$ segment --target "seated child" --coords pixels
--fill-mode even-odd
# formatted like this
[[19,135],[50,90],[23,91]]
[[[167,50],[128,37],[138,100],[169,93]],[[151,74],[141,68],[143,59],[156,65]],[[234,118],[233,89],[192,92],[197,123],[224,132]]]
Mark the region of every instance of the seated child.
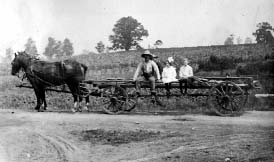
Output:
[[171,57],[169,57],[166,63],[166,65],[163,69],[162,76],[162,80],[164,84],[165,82],[165,86],[167,93],[168,97],[170,94],[170,90],[171,82],[173,82],[177,81],[176,76],[177,76],[176,69],[173,65],[172,67],[172,62],[174,62],[173,58]]

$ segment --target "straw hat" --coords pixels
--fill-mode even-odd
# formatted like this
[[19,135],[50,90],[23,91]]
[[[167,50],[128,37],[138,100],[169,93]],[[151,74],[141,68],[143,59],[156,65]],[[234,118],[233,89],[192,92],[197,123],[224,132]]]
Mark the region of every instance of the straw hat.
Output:
[[147,55],[148,57],[149,55],[152,60],[153,56],[150,52],[151,51],[148,50],[144,51],[144,52],[141,56],[141,57],[145,57]]

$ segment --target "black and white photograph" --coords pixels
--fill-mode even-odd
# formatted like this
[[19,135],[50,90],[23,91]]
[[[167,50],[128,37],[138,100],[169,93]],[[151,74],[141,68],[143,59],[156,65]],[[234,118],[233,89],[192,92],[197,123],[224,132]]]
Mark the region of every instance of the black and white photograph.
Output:
[[274,0],[115,0],[0,0],[0,162],[274,162]]

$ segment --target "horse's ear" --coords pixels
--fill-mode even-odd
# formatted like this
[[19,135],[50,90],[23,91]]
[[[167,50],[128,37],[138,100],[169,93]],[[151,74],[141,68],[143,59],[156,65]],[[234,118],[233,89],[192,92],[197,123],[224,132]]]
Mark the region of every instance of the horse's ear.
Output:
[[16,52],[15,54],[14,52],[15,58],[17,56]]

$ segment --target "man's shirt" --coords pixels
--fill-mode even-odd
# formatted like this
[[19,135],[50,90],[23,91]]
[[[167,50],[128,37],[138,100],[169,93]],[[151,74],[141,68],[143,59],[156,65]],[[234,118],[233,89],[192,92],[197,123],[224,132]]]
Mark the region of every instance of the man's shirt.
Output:
[[191,66],[187,65],[182,65],[184,66],[181,66],[179,73],[179,77],[182,78],[186,78],[194,76],[193,75],[193,71]]
[[159,70],[157,64],[153,61],[151,60],[147,62],[143,62],[139,64],[134,75],[133,80],[136,80],[138,76],[139,76],[141,72],[144,73],[151,73],[155,72],[156,73],[156,77],[159,81],[160,77],[160,75]]

